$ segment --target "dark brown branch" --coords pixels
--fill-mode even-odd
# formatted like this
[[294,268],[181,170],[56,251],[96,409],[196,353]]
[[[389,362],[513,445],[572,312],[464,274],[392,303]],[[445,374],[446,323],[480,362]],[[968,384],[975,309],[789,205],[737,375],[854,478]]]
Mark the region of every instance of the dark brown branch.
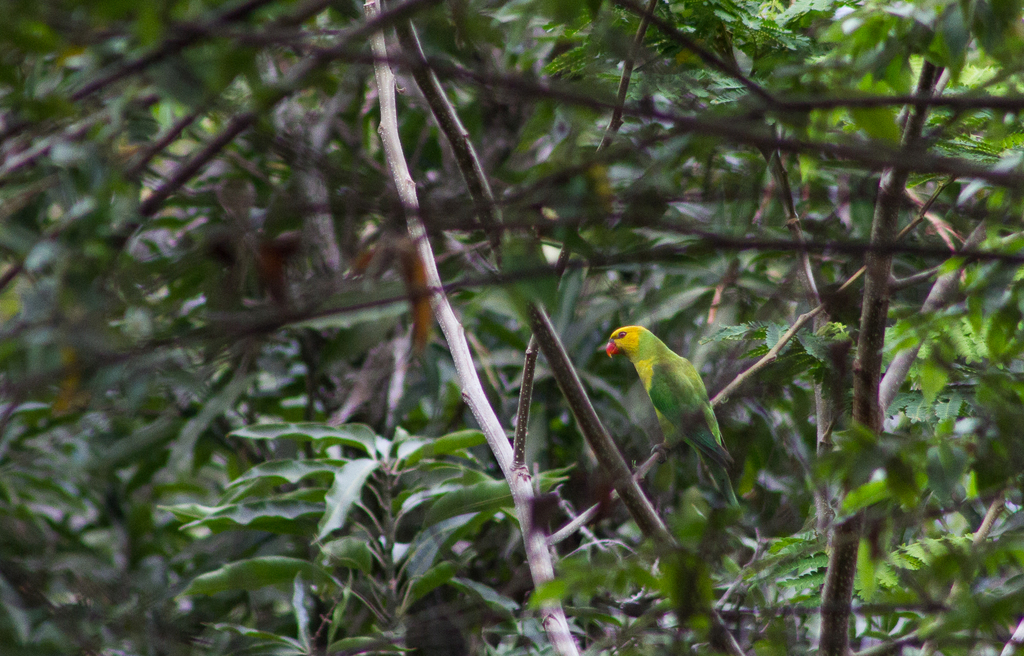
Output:
[[268,4],[274,0],[249,0],[223,12],[202,25],[184,25],[172,26],[175,34],[146,54],[119,65],[112,70],[90,81],[71,94],[71,101],[80,101],[115,82],[142,71],[154,64],[194,44],[207,35],[216,33],[218,29],[232,22],[242,20],[255,11]]
[[496,254],[500,246],[501,233],[495,229],[501,222],[500,208],[496,203],[485,172],[467,131],[444,91],[437,77],[430,68],[412,24],[408,21],[401,21],[396,26],[396,32],[402,48],[414,61],[411,72],[441,131],[445,136],[455,156],[456,162],[475,205],[481,223],[489,236],[492,248]]
[[225,128],[186,162],[177,168],[171,176],[159,187],[152,192],[140,205],[138,211],[141,216],[150,216],[160,209],[167,198],[179,189],[197,174],[218,154],[240,134],[251,126],[256,121],[256,114],[252,112],[247,112],[235,116],[230,120]]
[[[882,430],[882,414],[879,404],[879,388],[885,332],[888,315],[892,254],[872,252],[867,256],[860,328],[854,371],[853,421],[877,433]],[[846,656],[849,646],[849,620],[851,613],[853,588],[863,515],[859,512],[834,526],[832,534],[830,555],[822,597],[822,628],[818,652],[824,656]],[[907,168],[895,167],[885,171],[880,181],[871,234],[871,245],[882,247],[893,245],[897,237],[899,211],[909,172]],[[910,113],[903,132],[902,147],[906,150],[915,149],[928,112],[926,107],[918,105]],[[925,61],[918,81],[917,96],[930,95],[940,74],[938,66]]]
[[531,327],[541,350],[544,354],[554,377],[566,400],[580,430],[602,467],[611,477],[613,486],[623,500],[625,506],[644,535],[658,542],[672,544],[674,540],[652,505],[637,484],[619,450],[599,419],[565,350],[546,313],[539,307],[533,306],[530,313]]
[[598,147],[598,151],[602,150],[607,147],[622,125],[623,108],[636,58],[640,51],[651,18],[657,5],[657,0],[649,0],[643,13],[629,53],[623,64],[623,69],[618,87],[615,105],[609,123]]
[[775,97],[761,86],[747,77],[732,64],[727,62],[699,44],[694,40],[671,24],[652,12],[648,14],[643,7],[630,0],[614,0],[616,4],[640,16],[648,16],[651,23],[670,39],[695,54],[708,66],[736,80],[749,91],[770,105],[778,105]]
[[517,468],[525,466],[525,458],[526,442],[530,413],[535,369],[538,352],[538,347],[535,336],[531,336],[528,346],[525,353],[521,386],[517,409],[517,415],[513,443],[513,465]]

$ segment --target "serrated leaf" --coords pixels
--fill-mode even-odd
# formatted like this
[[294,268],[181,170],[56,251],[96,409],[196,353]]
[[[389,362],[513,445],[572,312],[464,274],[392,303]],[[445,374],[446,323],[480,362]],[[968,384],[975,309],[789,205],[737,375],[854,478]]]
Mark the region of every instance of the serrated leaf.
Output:
[[722,327],[710,336],[701,339],[700,343],[703,344],[720,341],[735,341],[756,338],[749,333],[757,331],[763,330],[763,325],[759,323],[747,323],[743,324]]
[[292,584],[296,575],[301,574],[304,579],[317,586],[332,585],[339,585],[327,570],[311,562],[301,559],[279,556],[266,556],[237,561],[195,578],[181,594],[186,595],[204,594],[209,595],[229,590],[254,590],[271,585]]

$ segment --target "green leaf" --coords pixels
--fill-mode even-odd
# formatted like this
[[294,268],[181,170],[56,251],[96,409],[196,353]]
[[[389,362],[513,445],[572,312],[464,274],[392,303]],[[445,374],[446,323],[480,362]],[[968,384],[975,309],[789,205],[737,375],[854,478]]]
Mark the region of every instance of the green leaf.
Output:
[[898,144],[901,139],[901,132],[894,112],[888,108],[881,107],[873,108],[851,108],[849,111],[855,125],[873,138],[894,144]]
[[510,505],[512,501],[508,484],[504,479],[486,481],[452,491],[442,496],[433,503],[427,512],[424,522],[428,526],[449,518],[464,514],[481,512],[492,513]]
[[273,585],[292,584],[297,574],[317,586],[340,586],[327,570],[306,560],[280,556],[266,556],[237,561],[195,578],[181,594],[186,595],[206,594],[210,595],[229,590],[254,590]]
[[457,570],[455,564],[448,562],[442,562],[428,570],[427,572],[415,579],[411,585],[408,603],[414,603],[433,590],[451,580]]
[[450,584],[480,599],[488,609],[507,619],[513,619],[520,606],[513,600],[501,594],[492,588],[472,580],[463,578],[452,578]]
[[255,479],[268,478],[272,484],[278,484],[287,483],[294,484],[307,477],[317,474],[333,474],[346,464],[347,460],[323,459],[314,459],[312,460],[278,460],[265,462],[251,468],[230,483],[228,488],[233,488]]
[[865,507],[884,500],[890,498],[890,492],[888,484],[886,480],[872,480],[850,491],[842,502],[842,511],[845,513],[850,513]]
[[373,558],[372,551],[363,539],[348,536],[337,540],[330,541],[321,547],[321,554],[330,566],[343,567],[357,570],[368,575],[372,572]]
[[949,378],[949,371],[946,366],[930,358],[923,361],[920,365],[920,382],[923,398],[926,403],[930,404],[935,401],[936,396],[945,386]]
[[343,526],[353,503],[359,499],[364,485],[368,476],[379,467],[378,461],[367,459],[349,461],[335,475],[335,481],[325,497],[326,509],[318,529],[318,539],[322,539],[334,530]]
[[378,638],[367,636],[357,636],[337,640],[329,645],[327,653],[333,654],[337,653],[346,654],[393,653],[404,653],[408,651],[393,638]]
[[456,432],[425,442],[404,456],[399,456],[403,458],[402,466],[411,467],[425,458],[432,458],[450,454],[486,443],[486,439],[481,431],[470,429]]
[[360,424],[349,424],[333,427],[317,423],[276,423],[274,424],[260,424],[246,427],[232,432],[233,436],[242,438],[259,440],[288,439],[299,441],[314,441],[324,446],[333,445],[343,445],[359,448],[368,455],[374,456],[376,452],[376,434],[367,426]]
[[861,539],[857,555],[857,579],[859,591],[862,599],[868,602],[872,601],[877,590],[876,569],[876,563],[871,556],[871,547],[866,539]]
[[227,623],[218,623],[211,626],[214,630],[230,632],[245,637],[267,642],[281,645],[296,650],[293,652],[274,652],[277,653],[284,653],[305,654],[306,652],[298,641],[290,637],[258,630],[245,626]]
[[179,507],[179,512],[193,512],[200,508],[205,508],[209,511],[205,516],[182,526],[182,531],[202,526],[216,532],[230,529],[243,528],[251,530],[260,530],[284,534],[305,534],[311,529],[309,520],[323,514],[323,505],[301,501],[275,501],[271,500],[227,505],[218,507],[202,507],[192,504],[183,508]]

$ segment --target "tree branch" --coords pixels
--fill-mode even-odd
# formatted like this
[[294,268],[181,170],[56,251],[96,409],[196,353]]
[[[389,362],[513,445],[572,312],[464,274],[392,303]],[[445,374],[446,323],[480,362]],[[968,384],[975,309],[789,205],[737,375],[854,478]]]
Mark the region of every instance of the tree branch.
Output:
[[597,150],[602,150],[607,147],[620,128],[623,122],[622,118],[625,101],[636,57],[640,52],[647,29],[657,4],[657,0],[649,0],[643,13],[629,53],[623,64],[623,70],[620,78],[615,105],[608,125]]
[[411,21],[399,21],[395,27],[399,42],[405,53],[414,58],[411,72],[441,131],[445,136],[455,156],[456,162],[474,202],[480,221],[488,235],[491,246],[497,256],[502,234],[496,229],[501,223],[501,208],[495,201],[487,176],[467,131],[428,62]]
[[[866,257],[866,270],[857,353],[853,368],[854,378],[853,421],[876,433],[882,429],[882,414],[879,404],[879,384],[889,301],[888,283],[891,276],[892,254],[873,252]],[[863,515],[859,512],[834,527],[831,534],[831,551],[822,594],[822,626],[818,652],[824,656],[846,656],[849,643],[849,618],[851,613],[853,588]],[[891,245],[897,238],[899,212],[909,170],[897,167],[886,170],[881,177],[871,232],[871,244]],[[903,132],[902,144],[903,150],[916,152],[919,139],[927,113],[927,107],[916,106],[910,113]],[[917,85],[917,96],[930,95],[940,74],[939,67],[925,60]]]
[[[919,342],[909,349],[899,352],[893,359],[880,383],[879,390],[879,405],[883,412],[894,400],[923,344]],[[959,287],[961,269],[956,269],[939,277],[930,290],[920,310],[920,314],[928,314],[936,311],[947,305],[953,298]],[[986,225],[983,221],[972,232],[963,245],[963,249],[976,248],[986,237]]]
[[[474,414],[509,485],[521,529],[529,567],[535,586],[553,580],[553,563],[542,531],[534,525],[532,514],[535,497],[530,475],[514,468],[511,446],[487,398],[476,371],[463,328],[441,288],[441,282],[432,250],[419,214],[419,205],[415,186],[405,161],[399,134],[394,78],[387,61],[387,50],[383,32],[377,31],[371,35],[371,46],[378,63],[374,66],[381,112],[380,135],[388,167],[405,210],[410,236],[415,244],[426,273],[432,307],[448,343],[466,401]],[[579,652],[560,603],[549,599],[542,606],[543,618],[542,623],[556,653],[566,656],[576,656]],[[372,21],[381,14],[377,0],[367,0],[364,5],[365,14]]]

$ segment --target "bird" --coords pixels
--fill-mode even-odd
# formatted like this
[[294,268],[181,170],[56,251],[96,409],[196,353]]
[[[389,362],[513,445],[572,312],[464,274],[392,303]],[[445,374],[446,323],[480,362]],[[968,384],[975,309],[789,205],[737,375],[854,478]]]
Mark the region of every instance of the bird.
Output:
[[739,505],[728,476],[728,468],[734,461],[725,447],[720,429],[703,382],[697,370],[690,361],[674,352],[649,330],[641,326],[630,325],[618,328],[612,332],[604,351],[611,357],[621,353],[633,364],[653,404],[665,437],[665,444],[669,449],[684,441],[696,450],[709,469],[716,486],[732,506]]

